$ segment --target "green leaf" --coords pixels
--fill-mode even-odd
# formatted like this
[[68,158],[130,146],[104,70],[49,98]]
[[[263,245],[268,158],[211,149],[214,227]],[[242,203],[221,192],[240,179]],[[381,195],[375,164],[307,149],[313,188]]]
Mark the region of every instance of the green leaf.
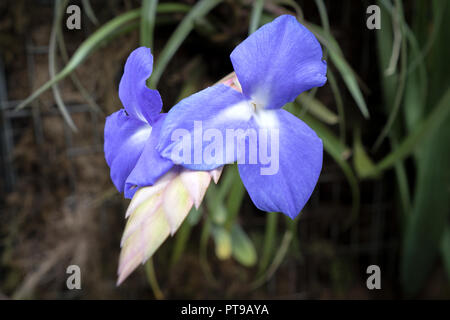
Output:
[[407,61],[407,47],[406,42],[405,27],[406,23],[404,22],[403,11],[401,1],[396,0],[396,15],[391,18],[398,24],[396,33],[399,33],[398,45],[400,48],[401,53],[400,62],[400,71],[398,77],[398,83],[395,88],[395,96],[392,104],[389,109],[389,115],[386,123],[380,133],[374,144],[374,150],[378,149],[382,142],[389,134],[400,110],[401,104],[403,98],[406,81]]
[[262,275],[266,270],[269,265],[270,261],[272,257],[275,246],[277,229],[278,218],[279,214],[274,212],[267,212],[266,215],[266,221],[264,239],[263,248],[261,258],[259,263],[258,272],[258,276]]
[[158,5],[158,0],[143,0],[142,3],[141,15],[140,28],[140,42],[141,46],[144,46],[153,49],[153,36],[154,38],[153,32],[155,23],[157,7]]
[[305,26],[318,36],[319,41],[327,48],[330,58],[340,73],[342,78],[364,117],[369,118],[370,117],[368,109],[365,101],[359,86],[357,78],[355,73],[344,57],[342,51],[339,46],[337,42],[331,34],[324,32],[322,28],[318,26],[308,23],[304,22]]
[[362,144],[361,139],[361,133],[359,128],[354,130],[354,143],[353,147],[354,155],[353,159],[354,167],[357,173],[360,178],[374,178],[379,176],[379,172],[377,171],[375,166],[373,162],[366,152]]
[[230,230],[232,226],[235,221],[241,207],[242,202],[246,191],[242,181],[239,174],[237,165],[235,164],[228,170],[232,171],[233,176],[234,175],[230,193],[228,195],[226,204],[228,213],[226,224],[227,229]]
[[[440,244],[450,213],[450,171],[448,167],[450,160],[450,149],[448,148],[450,140],[450,126],[445,125],[426,141],[420,154],[420,160],[413,209],[406,230],[402,253],[401,270],[401,282],[406,294],[410,296],[417,294],[422,287],[432,269],[438,253]],[[450,114],[445,120],[450,123]]]
[[251,240],[238,224],[234,224],[231,231],[232,251],[232,255],[238,262],[247,267],[255,266],[257,260],[257,256],[255,248]]
[[82,3],[84,11],[89,19],[94,25],[98,25],[98,20],[91,5],[89,0],[82,0]]
[[[54,11],[54,18],[50,37],[48,58],[50,79],[54,78],[56,71],[57,67],[56,63],[57,47],[56,45],[58,32],[58,27],[61,23],[65,8],[67,4],[67,0],[62,2],[55,2]],[[66,122],[73,131],[77,133],[77,128],[71,117],[69,112],[62,98],[61,93],[57,84],[56,83],[52,85],[52,90],[55,101],[60,112]]]
[[258,29],[260,22],[264,4],[264,0],[255,0],[253,3],[253,7],[251,13],[250,21],[249,26],[249,35],[256,31]]
[[333,112],[326,107],[322,102],[315,98],[310,96],[306,92],[297,97],[296,101],[304,108],[314,116],[318,119],[327,124],[332,125],[336,124],[338,121],[338,116]]

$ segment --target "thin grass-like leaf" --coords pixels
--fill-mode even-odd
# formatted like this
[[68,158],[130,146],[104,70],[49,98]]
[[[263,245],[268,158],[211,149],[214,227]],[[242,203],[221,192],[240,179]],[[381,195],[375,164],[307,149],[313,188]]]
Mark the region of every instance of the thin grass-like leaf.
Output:
[[153,39],[154,35],[153,34],[156,17],[156,13],[158,4],[158,0],[143,0],[142,5],[140,25],[140,42],[141,46],[144,46],[153,49]]
[[266,215],[266,221],[264,239],[263,245],[263,249],[259,263],[257,275],[257,278],[261,276],[267,269],[272,258],[275,245],[277,229],[278,217],[278,213],[268,212]]
[[251,13],[249,27],[249,32],[247,33],[251,34],[257,30],[259,26],[264,5],[265,0],[254,0],[253,5]]
[[368,109],[365,101],[359,86],[357,78],[355,73],[351,67],[345,59],[341,50],[337,42],[331,34],[324,32],[322,28],[307,22],[303,22],[318,38],[327,49],[330,58],[338,70],[352,96],[359,108],[362,114],[366,118],[370,117]]
[[341,143],[345,143],[346,125],[344,108],[342,96],[339,89],[338,85],[333,72],[332,70],[328,70],[327,75],[328,81],[332,90],[338,113],[339,135],[339,136]]
[[[48,59],[49,61],[49,68],[50,82],[55,76],[57,67],[56,64],[57,47],[56,44],[58,29],[58,27],[61,23],[66,3],[66,1],[63,3],[56,1],[54,8],[54,19],[51,33],[50,38]],[[61,96],[61,93],[57,84],[56,83],[52,85],[52,90],[55,101],[61,114],[66,122],[73,131],[77,133],[77,128],[73,121],[67,108]]]
[[82,0],[82,4],[84,11],[89,19],[94,25],[98,25],[99,23],[94,11],[91,5],[89,0]]
[[[104,114],[100,107],[95,101],[91,95],[88,91],[82,84],[75,71],[69,74],[72,82],[76,88],[85,100],[90,108],[97,113]],[[68,64],[69,58],[68,53],[66,48],[62,31],[60,26],[57,33],[57,40],[60,53],[64,64]]]
[[268,281],[272,277],[279,267],[284,259],[286,255],[291,244],[293,238],[293,234],[291,230],[287,230],[284,234],[281,244],[275,255],[273,260],[267,271],[261,277],[256,279],[249,287],[254,290],[261,286]]
[[338,123],[338,116],[332,111],[325,106],[322,102],[306,93],[304,93],[296,98],[297,103],[298,103],[306,110],[319,120],[327,124],[332,125]]
[[400,73],[398,78],[399,80],[394,101],[388,119],[379,136],[376,140],[373,147],[376,151],[390,131],[394,122],[396,119],[399,112],[404,92],[406,82],[407,66],[407,54],[406,41],[404,33],[405,33],[403,25],[407,23],[404,20],[403,13],[403,9],[401,3],[401,1],[397,0],[396,3],[396,11],[397,15],[393,17],[394,21],[397,21],[396,26],[399,30],[396,32],[400,32],[401,36],[401,49],[400,47],[401,55],[400,61],[401,59]]
[[355,127],[353,137],[354,137],[353,150],[354,154],[353,159],[354,167],[359,177],[364,179],[367,178],[374,178],[379,176],[379,172],[377,172],[375,166],[373,162],[366,152],[361,140],[361,131],[359,127]]

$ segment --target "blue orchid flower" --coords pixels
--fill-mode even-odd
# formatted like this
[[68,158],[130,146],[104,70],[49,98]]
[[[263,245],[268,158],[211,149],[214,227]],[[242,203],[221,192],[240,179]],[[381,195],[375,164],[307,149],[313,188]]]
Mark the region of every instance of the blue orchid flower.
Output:
[[110,168],[110,175],[113,182],[119,192],[124,192],[126,198],[132,198],[135,192],[141,187],[152,185],[163,175],[173,167],[173,161],[162,157],[156,149],[163,122],[167,114],[161,113],[162,101],[158,91],[150,89],[146,86],[146,80],[151,76],[153,65],[153,57],[149,48],[141,47],[132,52],[126,62],[123,75],[119,85],[119,96],[124,108],[107,117],[104,132],[104,149],[106,161]]
[[[311,195],[317,182],[322,166],[323,148],[321,140],[312,129],[299,119],[281,108],[287,103],[292,101],[301,93],[314,87],[325,85],[327,64],[322,59],[322,49],[315,36],[292,16],[284,15],[263,26],[234,49],[230,56],[237,78],[242,88],[241,92],[223,84],[218,84],[203,90],[181,101],[170,110],[163,123],[157,148],[163,157],[195,170],[209,170],[237,160],[243,151],[239,146],[229,145],[228,140],[217,153],[227,155],[216,159],[215,163],[184,161],[174,157],[174,150],[180,149],[183,139],[173,140],[173,132],[181,129],[195,136],[195,125],[200,121],[203,130],[212,129],[218,131],[225,137],[227,129],[256,130],[265,129],[278,134],[278,146],[270,145],[272,151],[276,146],[279,150],[279,169],[275,175],[261,175],[262,163],[251,164],[238,162],[240,176],[254,204],[263,211],[283,212],[293,219],[298,215]],[[195,148],[204,153],[209,146],[194,141],[191,159],[195,157]],[[236,147],[231,154],[224,149]]]

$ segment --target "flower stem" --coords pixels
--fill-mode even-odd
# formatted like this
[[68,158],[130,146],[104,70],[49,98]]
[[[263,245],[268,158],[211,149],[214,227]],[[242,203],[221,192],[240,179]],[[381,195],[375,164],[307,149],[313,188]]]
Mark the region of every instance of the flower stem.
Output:
[[160,288],[157,280],[152,257],[151,259],[150,257],[145,264],[145,269],[147,277],[147,279],[151,287],[155,297],[157,300],[161,300],[165,298]]
[[276,231],[277,227],[278,215],[279,214],[271,212],[266,214],[266,226],[264,239],[263,250],[258,271],[258,275],[261,275],[266,269],[269,264],[272,254],[274,248]]

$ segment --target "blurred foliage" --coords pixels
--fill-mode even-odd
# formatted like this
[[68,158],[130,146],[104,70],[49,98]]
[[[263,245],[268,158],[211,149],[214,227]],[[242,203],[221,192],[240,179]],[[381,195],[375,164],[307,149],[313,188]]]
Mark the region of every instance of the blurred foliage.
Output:
[[[423,287],[440,254],[450,275],[450,226],[449,222],[450,202],[450,91],[449,87],[450,71],[450,30],[444,22],[450,20],[450,4],[446,1],[413,0],[407,3],[409,12],[404,9],[402,1],[379,0],[381,11],[381,30],[375,31],[376,37],[380,87],[383,95],[382,104],[369,107],[363,92],[368,91],[347,59],[335,37],[333,23],[329,21],[326,1],[315,0],[321,25],[311,23],[303,15],[300,5],[293,1],[265,1],[257,0],[242,3],[228,1],[223,5],[244,6],[249,15],[249,34],[281,13],[292,13],[312,31],[323,45],[329,68],[328,77],[336,111],[328,107],[326,102],[315,96],[317,89],[304,93],[285,108],[298,116],[317,132],[323,141],[325,150],[341,169],[349,184],[352,196],[352,212],[346,223],[350,228],[358,216],[360,208],[360,181],[366,179],[378,179],[392,169],[396,178],[396,191],[393,196],[401,209],[397,218],[402,221],[403,239],[400,261],[400,275],[403,292],[408,297],[415,296]],[[257,271],[252,287],[256,288],[269,279],[277,270],[296,235],[295,226],[298,220],[286,223],[286,231],[280,241],[277,236],[279,213],[268,213],[262,243],[256,245],[239,222],[239,212],[245,193],[236,166],[230,166],[225,170],[218,186],[212,185],[208,191],[203,209],[192,211],[177,234],[171,259],[172,267],[179,260],[190,237],[192,228],[198,223],[202,212],[207,216],[203,221],[199,250],[205,275],[212,282],[216,281],[206,255],[209,239],[213,239],[218,259],[234,259],[245,267],[257,266]],[[223,1],[217,0],[200,0],[192,6],[175,3],[144,0],[141,8],[128,11],[103,24],[84,41],[58,73],[53,72],[52,79],[36,91],[17,108],[23,108],[45,91],[53,87],[57,98],[57,83],[71,74],[92,53],[108,41],[113,41],[117,36],[139,27],[141,45],[152,46],[155,25],[171,14],[183,14],[183,18],[159,52],[149,86],[156,87],[165,69],[191,32],[196,29],[211,33],[211,38],[217,40],[222,36],[214,24],[212,10]],[[179,100],[202,88],[203,62],[197,58],[192,61],[193,71],[180,90]],[[369,143],[364,137],[364,127],[372,120],[371,115],[381,113],[384,123],[378,129],[378,137]],[[332,275],[340,291],[351,275],[341,260],[332,265]],[[151,264],[147,268],[152,286],[158,288]],[[89,19],[97,23],[95,12],[87,4]],[[58,104],[67,122],[72,123],[63,105]],[[344,101],[345,89],[349,92],[354,102]],[[59,22],[60,16],[55,15],[55,27]]]

